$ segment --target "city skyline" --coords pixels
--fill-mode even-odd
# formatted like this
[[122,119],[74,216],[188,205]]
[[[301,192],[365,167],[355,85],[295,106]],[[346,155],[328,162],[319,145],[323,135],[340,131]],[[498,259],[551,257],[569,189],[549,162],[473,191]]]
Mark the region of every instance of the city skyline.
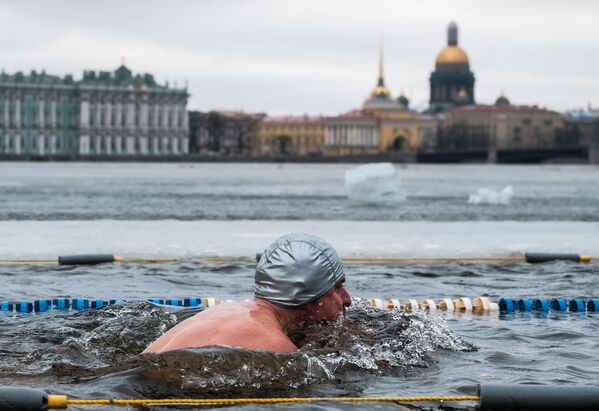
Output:
[[90,10],[71,0],[48,3],[36,1],[0,5],[3,57],[1,67],[7,72],[38,70],[59,75],[72,74],[78,79],[86,69],[115,70],[123,57],[133,72],[153,72],[159,82],[182,85],[188,80],[190,93],[189,110],[236,109],[273,114],[335,114],[360,106],[376,82],[380,34],[384,35],[386,81],[395,98],[403,90],[417,110],[424,110],[428,104],[430,75],[437,55],[446,43],[447,23],[455,20],[460,28],[460,44],[467,51],[476,80],[477,103],[492,103],[503,90],[514,104],[535,104],[562,111],[599,103],[599,86],[595,73],[599,71],[599,57],[591,53],[599,47],[599,29],[593,24],[599,15],[599,4],[581,0],[572,4],[537,1],[522,3],[512,1],[483,5],[470,1],[446,3],[430,1],[416,4],[377,1],[366,9],[362,3],[333,1],[323,4],[311,1],[204,2],[200,3],[172,2],[167,9],[159,2],[130,2],[123,4],[108,0]]

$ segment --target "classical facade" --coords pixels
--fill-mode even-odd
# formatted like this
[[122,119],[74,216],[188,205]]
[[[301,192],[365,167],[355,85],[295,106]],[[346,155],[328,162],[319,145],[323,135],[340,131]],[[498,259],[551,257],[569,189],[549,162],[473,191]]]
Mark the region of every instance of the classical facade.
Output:
[[254,139],[256,135],[259,121],[266,115],[257,113],[247,113],[236,111],[212,111],[205,113],[190,110],[189,115],[190,143],[190,153],[195,153],[207,155],[235,155],[239,156],[252,154],[255,144]]
[[560,113],[535,106],[514,105],[502,94],[493,105],[466,105],[452,108],[445,111],[442,135],[438,142],[438,150],[476,150],[499,149],[538,149],[556,147],[556,138],[563,127],[562,117]]
[[19,72],[13,75],[0,73],[0,153],[22,155],[62,155],[75,156],[98,155],[180,155],[188,152],[188,122],[186,109],[188,94],[186,90],[157,84],[152,74],[135,75],[123,65],[113,72],[103,71],[84,71],[82,80],[74,80],[72,76],[59,77],[33,71],[28,75]]
[[324,122],[321,116],[305,116],[264,117],[258,124],[253,151],[254,155],[259,156],[317,156],[322,154],[323,141],[324,137]]
[[348,113],[337,116],[326,118],[324,132],[324,144],[323,148],[324,154],[329,156],[374,155],[379,154],[379,135],[378,130],[379,126],[378,121],[375,117],[368,115],[361,110],[356,110]]
[[466,53],[458,44],[458,28],[455,22],[451,22],[448,28],[447,45],[437,56],[435,65],[435,69],[430,76],[430,89],[429,112],[434,113],[438,113],[457,104],[475,104],[475,77],[473,73],[470,69],[469,59]]
[[409,109],[409,100],[402,94],[396,99],[392,98],[390,90],[385,84],[383,61],[383,54],[381,49],[377,83],[370,95],[363,104],[362,108],[339,116],[328,117],[325,121],[323,154],[328,155],[369,155],[403,153],[414,153],[424,145],[432,144],[436,134],[436,123],[433,117],[420,114]]

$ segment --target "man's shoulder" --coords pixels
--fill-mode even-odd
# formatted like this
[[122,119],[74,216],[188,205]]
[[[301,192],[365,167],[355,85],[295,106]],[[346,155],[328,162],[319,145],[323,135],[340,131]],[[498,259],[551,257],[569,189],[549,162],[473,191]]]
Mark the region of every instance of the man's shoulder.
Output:
[[195,315],[191,319],[197,326],[204,323],[213,325],[217,324],[221,327],[241,328],[254,327],[259,326],[263,321],[264,316],[255,313],[251,307],[243,304],[227,303],[227,304],[209,308]]

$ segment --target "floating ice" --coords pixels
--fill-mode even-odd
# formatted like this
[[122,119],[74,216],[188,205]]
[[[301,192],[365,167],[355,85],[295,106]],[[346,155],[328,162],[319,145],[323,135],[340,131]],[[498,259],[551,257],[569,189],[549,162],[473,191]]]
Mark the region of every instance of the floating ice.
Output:
[[405,200],[406,196],[401,187],[400,179],[396,172],[395,167],[390,163],[373,163],[356,167],[345,172],[345,185],[348,196],[352,202],[360,204],[382,204],[397,203]]
[[499,191],[491,190],[493,189],[483,188],[479,189],[476,193],[470,194],[468,201],[469,204],[497,204],[506,205],[510,204],[513,194],[513,187],[510,185],[503,188],[503,190]]

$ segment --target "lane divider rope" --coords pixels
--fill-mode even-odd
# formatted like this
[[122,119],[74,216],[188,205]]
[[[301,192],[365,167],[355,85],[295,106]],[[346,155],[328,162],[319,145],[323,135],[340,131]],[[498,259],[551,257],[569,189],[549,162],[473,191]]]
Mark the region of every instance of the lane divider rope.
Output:
[[[438,303],[433,299],[424,299],[419,302],[414,299],[408,299],[403,304],[397,299],[388,299],[370,298],[365,301],[373,308],[385,310],[391,310],[396,309],[408,312],[419,310],[430,312],[452,312],[482,314],[495,313],[507,314],[517,312],[529,312],[533,311],[544,312],[550,311],[580,313],[585,312],[593,313],[599,311],[599,298],[566,300],[562,298],[544,299],[534,299],[522,298],[518,299],[506,298],[500,298],[496,303],[487,297],[477,297],[473,299],[462,297],[453,300],[448,298],[440,299]],[[134,301],[146,301],[160,305],[207,308],[223,303],[231,303],[237,300],[213,298],[188,297],[183,299],[167,299],[153,298],[141,300],[64,298],[42,299],[31,301],[0,301],[0,312],[9,313],[39,313],[51,310],[75,310],[96,309],[115,304]]]
[[5,386],[0,388],[0,409],[5,410],[26,409],[32,411],[43,411],[49,409],[64,409],[71,405],[132,405],[181,404],[238,404],[259,403],[264,404],[336,401],[334,402],[383,402],[406,403],[416,402],[473,401],[477,402],[477,409],[484,411],[494,410],[517,411],[525,409],[531,411],[543,411],[549,408],[553,410],[572,409],[579,410],[596,409],[599,402],[599,387],[584,385],[548,385],[526,384],[477,384],[477,395],[436,395],[389,397],[296,397],[246,398],[213,398],[209,399],[195,398],[135,399],[72,399],[65,395],[48,394],[42,390],[26,387]]
[[107,404],[122,405],[161,404],[237,404],[260,403],[264,404],[273,403],[288,403],[309,402],[324,401],[347,402],[410,402],[441,401],[476,401],[480,400],[480,396],[413,396],[411,397],[300,397],[278,398],[250,398],[224,399],[117,399],[92,399],[86,400],[66,399],[65,405],[87,405],[96,404],[109,405]]
[[[351,257],[341,258],[346,263],[359,262],[433,262],[454,261],[458,262],[481,261],[519,261],[531,263],[540,263],[552,261],[567,261],[583,263],[594,261],[599,261],[599,257],[570,253],[550,253],[528,252],[523,255],[517,256],[475,257]],[[179,258],[126,258],[109,254],[84,254],[78,255],[61,256],[49,259],[0,259],[0,263],[56,263],[60,265],[92,265],[106,263],[120,262],[143,263],[160,263],[181,261]],[[198,259],[210,262],[245,261],[255,261],[260,259],[260,253],[254,257],[242,256],[243,257],[225,256],[202,257]]]

